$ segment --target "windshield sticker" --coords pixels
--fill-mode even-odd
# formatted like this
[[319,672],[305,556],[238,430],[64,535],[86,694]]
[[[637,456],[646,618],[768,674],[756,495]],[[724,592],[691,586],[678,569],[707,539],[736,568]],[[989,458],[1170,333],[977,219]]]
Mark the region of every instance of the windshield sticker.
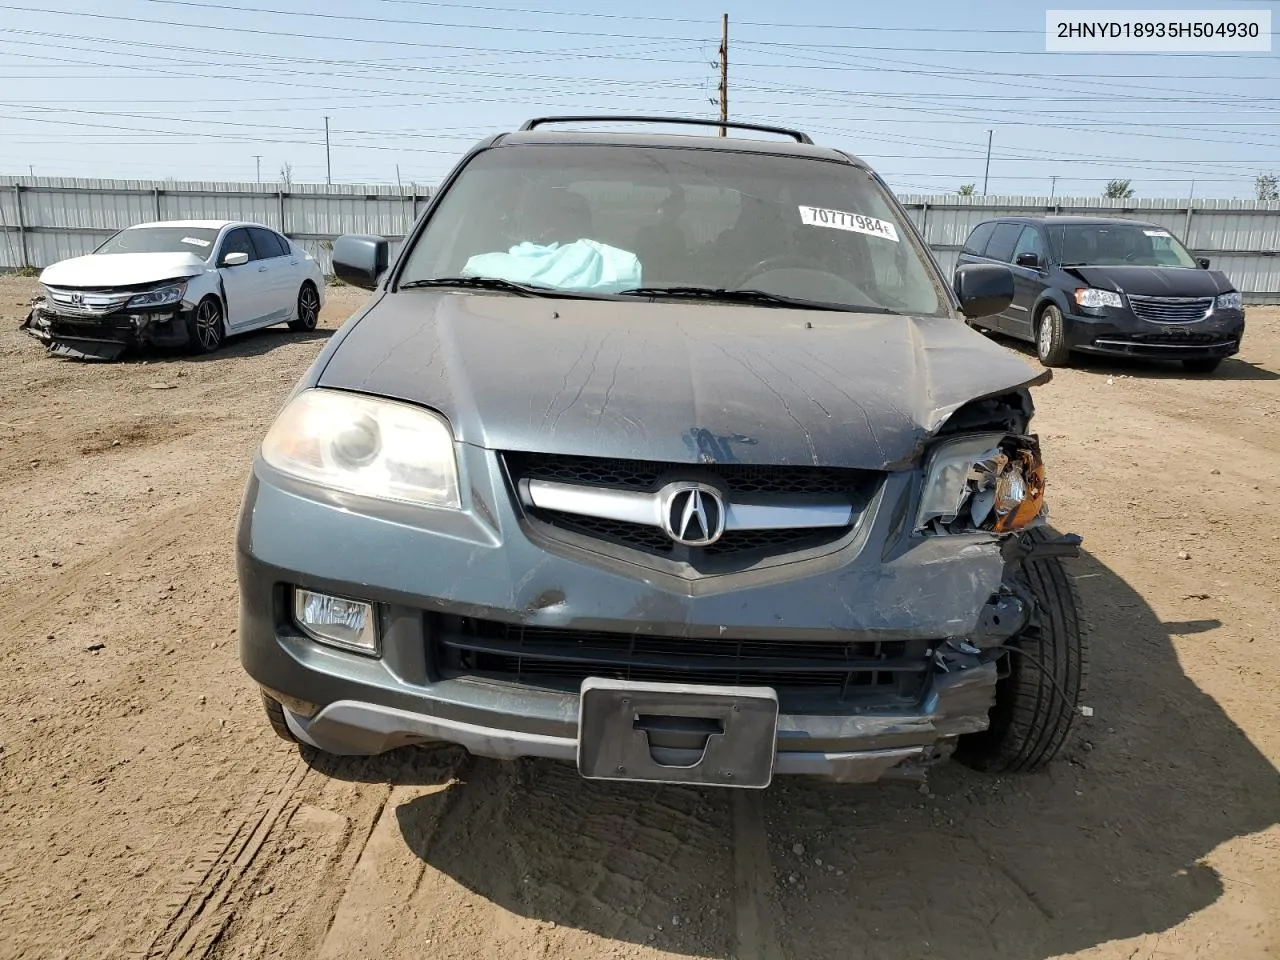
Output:
[[807,225],[824,227],[855,232],[899,242],[897,231],[892,223],[875,218],[845,211],[809,206],[799,206],[802,222]]
[[191,237],[183,237],[181,241],[183,243],[190,244],[205,248],[210,246],[210,241]]
[[1169,232],[1164,230],[1155,230],[1147,229],[1143,231],[1146,236],[1151,237],[1156,237],[1167,238],[1171,236]]

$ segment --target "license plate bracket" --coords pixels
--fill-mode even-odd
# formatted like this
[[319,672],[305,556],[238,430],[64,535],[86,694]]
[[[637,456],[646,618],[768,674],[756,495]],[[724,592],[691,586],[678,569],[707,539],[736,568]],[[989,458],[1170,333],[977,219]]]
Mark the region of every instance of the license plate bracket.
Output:
[[775,691],[766,687],[730,687],[624,681],[589,677],[580,685],[578,766],[581,776],[590,779],[709,785],[760,789],[770,785],[776,752],[778,703]]

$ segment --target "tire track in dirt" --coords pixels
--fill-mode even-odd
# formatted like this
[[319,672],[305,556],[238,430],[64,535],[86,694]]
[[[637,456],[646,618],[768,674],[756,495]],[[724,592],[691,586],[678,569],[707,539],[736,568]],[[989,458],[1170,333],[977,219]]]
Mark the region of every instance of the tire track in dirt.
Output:
[[194,867],[199,876],[192,882],[182,884],[187,890],[174,910],[149,939],[136,955],[152,960],[175,957],[204,958],[208,955],[234,917],[236,906],[253,887],[260,871],[256,869],[259,856],[281,822],[287,822],[301,802],[300,788],[311,769],[296,755],[215,842],[216,855],[199,858]]
[[762,798],[758,793],[738,790],[732,794],[733,825],[735,940],[735,957],[739,960],[785,960],[779,933],[779,924],[775,918],[777,908],[770,891],[774,887],[773,872],[769,857],[769,839],[764,819]]

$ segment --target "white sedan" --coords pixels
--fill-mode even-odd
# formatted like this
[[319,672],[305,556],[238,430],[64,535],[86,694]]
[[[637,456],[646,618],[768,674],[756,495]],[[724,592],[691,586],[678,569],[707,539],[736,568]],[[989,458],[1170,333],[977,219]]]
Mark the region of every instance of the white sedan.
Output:
[[146,345],[183,346],[198,354],[218,350],[227,336],[287,322],[292,330],[315,330],[326,289],[320,265],[310,254],[274,230],[256,223],[194,220],[145,223],[120,231],[90,254],[47,266],[40,276],[41,295],[23,326],[55,353],[87,359],[113,359],[129,348]]

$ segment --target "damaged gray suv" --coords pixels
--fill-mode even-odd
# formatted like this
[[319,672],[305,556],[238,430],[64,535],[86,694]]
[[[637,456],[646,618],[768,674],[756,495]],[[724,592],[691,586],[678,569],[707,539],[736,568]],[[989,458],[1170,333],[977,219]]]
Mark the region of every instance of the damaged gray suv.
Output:
[[[951,288],[887,185],[862,161],[789,130],[730,123],[731,137],[580,132],[609,118],[538,120],[477,145],[453,170],[393,258],[383,238],[346,235],[333,246],[335,273],[375,292],[331,340],[271,426],[253,463],[237,534],[241,658],[279,735],[331,754],[369,755],[412,744],[449,741],[486,758],[546,757],[575,763],[585,778],[764,788],[775,774],[809,774],[847,783],[915,776],[947,755],[988,770],[1033,770],[1059,752],[1078,712],[1087,656],[1064,558],[1080,541],[1045,525],[1045,478],[1029,389],[1047,376],[962,322],[1005,310],[1014,292],[1010,270],[991,263],[961,267]],[[677,129],[689,119],[611,118]]]

